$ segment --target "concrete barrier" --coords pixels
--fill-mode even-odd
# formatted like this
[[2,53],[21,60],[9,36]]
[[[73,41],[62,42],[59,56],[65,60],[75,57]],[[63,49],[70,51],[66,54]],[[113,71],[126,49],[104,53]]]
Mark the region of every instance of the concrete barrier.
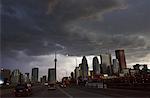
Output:
[[107,85],[102,83],[88,83],[87,82],[86,87],[91,88],[107,88]]

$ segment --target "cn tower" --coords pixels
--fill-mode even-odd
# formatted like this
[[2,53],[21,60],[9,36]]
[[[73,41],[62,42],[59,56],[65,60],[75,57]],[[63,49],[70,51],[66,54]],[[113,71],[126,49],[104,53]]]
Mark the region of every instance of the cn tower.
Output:
[[57,60],[56,53],[55,51],[55,60],[54,58],[55,66],[55,80],[57,80],[57,76],[56,71],[57,73],[56,66]]

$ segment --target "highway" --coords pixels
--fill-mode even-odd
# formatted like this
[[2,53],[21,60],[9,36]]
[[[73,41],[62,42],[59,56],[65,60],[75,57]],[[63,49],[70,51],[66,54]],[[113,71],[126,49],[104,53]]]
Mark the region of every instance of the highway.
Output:
[[[109,89],[95,88],[75,87],[63,88],[59,87],[58,86],[56,90],[48,90],[47,87],[43,86],[36,86],[31,88],[33,89],[32,91],[32,95],[28,96],[29,98],[36,97],[58,98],[89,98],[87,97],[92,98],[114,98],[118,97],[123,98],[150,98],[150,93],[147,91],[141,91],[131,90],[115,89]],[[12,97],[10,98],[15,98],[13,94],[13,89],[8,89],[10,90],[1,90],[1,97],[3,98]]]

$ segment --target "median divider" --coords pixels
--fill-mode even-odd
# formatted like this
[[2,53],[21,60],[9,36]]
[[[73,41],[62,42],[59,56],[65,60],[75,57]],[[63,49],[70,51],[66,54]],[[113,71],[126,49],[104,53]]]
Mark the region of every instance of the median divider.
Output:
[[86,83],[85,87],[86,86],[88,88],[107,88],[107,85],[102,83]]

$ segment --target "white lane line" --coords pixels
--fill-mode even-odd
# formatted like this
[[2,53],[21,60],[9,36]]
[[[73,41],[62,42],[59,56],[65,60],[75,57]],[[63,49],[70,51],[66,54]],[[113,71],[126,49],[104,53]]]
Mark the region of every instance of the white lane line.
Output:
[[71,95],[60,88],[58,86],[58,89],[68,97],[71,98],[73,98],[73,96],[71,96]]

